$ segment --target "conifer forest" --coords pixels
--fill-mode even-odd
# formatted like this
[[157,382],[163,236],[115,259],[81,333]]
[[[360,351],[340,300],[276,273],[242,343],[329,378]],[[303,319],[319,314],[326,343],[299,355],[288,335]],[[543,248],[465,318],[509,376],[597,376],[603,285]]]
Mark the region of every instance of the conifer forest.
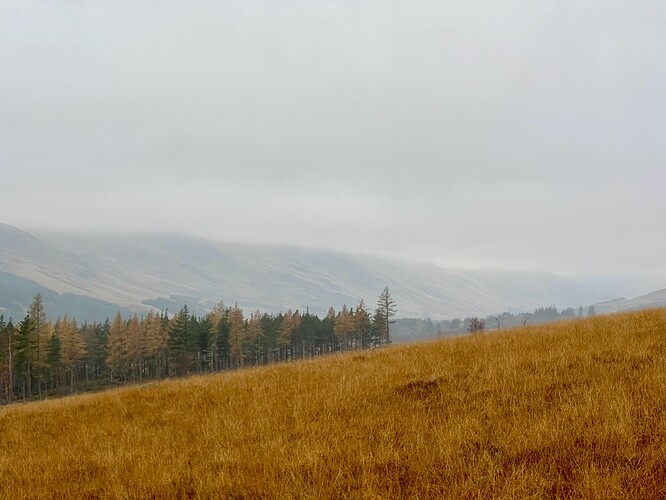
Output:
[[134,315],[126,319],[118,312],[114,318],[98,322],[79,324],[75,319],[65,316],[52,320],[46,317],[41,296],[36,296],[26,316],[17,324],[0,316],[0,401],[4,403],[106,388],[129,383],[146,383],[153,380],[288,361],[347,351],[379,347],[391,343],[390,331],[396,312],[396,305],[387,286],[379,296],[375,309],[371,311],[362,299],[356,307],[343,306],[338,312],[331,307],[324,318],[298,310],[275,314],[252,312],[248,315],[236,305],[231,307],[221,302],[209,313],[200,317],[190,313],[185,305],[174,315],[151,312],[144,316]]

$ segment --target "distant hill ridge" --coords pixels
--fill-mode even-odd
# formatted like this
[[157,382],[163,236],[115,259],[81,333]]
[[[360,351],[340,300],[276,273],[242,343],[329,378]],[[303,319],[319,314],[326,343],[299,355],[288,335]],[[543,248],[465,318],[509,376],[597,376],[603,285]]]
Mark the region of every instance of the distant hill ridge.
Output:
[[[53,292],[74,294],[132,311],[145,311],[166,305],[181,306],[180,299],[187,298],[190,309],[195,313],[209,310],[221,299],[248,309],[275,312],[296,308],[323,315],[330,305],[337,309],[344,304],[355,306],[362,297],[372,307],[384,286],[388,285],[398,305],[399,316],[441,319],[489,314],[504,311],[524,311],[546,306],[566,307],[593,303],[598,300],[594,293],[572,280],[555,274],[537,272],[446,269],[430,264],[354,255],[331,251],[281,246],[214,242],[190,236],[161,234],[93,234],[59,233],[42,231],[32,234],[7,225],[0,225],[0,271],[5,272],[2,296],[12,296],[10,275],[35,283]],[[82,319],[90,316],[82,307],[77,311]],[[13,309],[30,304],[22,300],[20,305],[12,304]],[[8,310],[7,297],[0,307]]]
[[666,289],[662,289],[629,299],[620,298],[610,301],[606,301],[595,305],[596,311],[604,313],[645,309],[661,307],[666,306]]

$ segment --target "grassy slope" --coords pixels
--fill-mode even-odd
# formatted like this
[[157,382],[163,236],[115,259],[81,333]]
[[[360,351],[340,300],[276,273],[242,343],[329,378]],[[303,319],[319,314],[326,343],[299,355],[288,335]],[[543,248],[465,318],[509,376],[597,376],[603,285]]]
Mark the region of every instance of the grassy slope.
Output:
[[14,406],[0,410],[0,498],[20,498],[101,496],[105,498],[188,497],[232,496],[236,498],[447,497],[663,497],[666,493],[666,310],[656,310],[409,345],[318,360],[168,382],[58,400]]

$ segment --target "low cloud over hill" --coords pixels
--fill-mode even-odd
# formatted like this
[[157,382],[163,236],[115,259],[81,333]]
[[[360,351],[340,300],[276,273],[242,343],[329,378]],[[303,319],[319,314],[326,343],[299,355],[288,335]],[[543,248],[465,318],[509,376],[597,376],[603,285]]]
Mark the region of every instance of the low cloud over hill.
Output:
[[[552,274],[531,272],[445,269],[432,264],[423,264],[304,248],[214,242],[188,236],[156,234],[96,234],[28,233],[9,226],[0,226],[0,271],[4,272],[4,295],[10,296],[17,281],[8,275],[34,282],[35,293],[47,289],[60,294],[73,294],[134,311],[180,307],[184,302],[195,312],[210,309],[218,300],[268,312],[297,308],[323,315],[329,306],[355,305],[362,297],[372,306],[382,288],[388,284],[398,305],[400,316],[446,318],[488,314],[506,310],[518,311],[553,305],[561,307],[593,303],[599,299],[593,292],[572,280]],[[89,317],[93,307],[82,302],[75,312],[83,319]],[[0,304],[6,310],[16,311],[30,302],[21,298],[21,304]],[[95,313],[107,314],[96,305]]]

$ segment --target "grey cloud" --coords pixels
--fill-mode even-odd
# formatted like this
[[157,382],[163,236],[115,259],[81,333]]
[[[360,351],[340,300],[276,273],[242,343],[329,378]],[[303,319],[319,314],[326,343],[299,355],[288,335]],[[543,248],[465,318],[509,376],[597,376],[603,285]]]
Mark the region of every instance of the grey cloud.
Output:
[[[273,212],[280,221],[291,217],[304,233],[294,238],[305,243],[315,230],[320,244],[369,251],[393,251],[416,257],[536,265],[563,269],[632,267],[659,265],[656,255],[666,247],[666,239],[650,230],[656,214],[666,208],[653,187],[666,184],[664,132],[666,68],[666,8],[659,2],[430,2],[360,1],[315,2],[293,1],[163,2],[7,2],[0,17],[0,164],[4,184],[13,186],[13,201],[38,190],[49,209],[15,211],[6,197],[0,208],[15,218],[6,222],[57,225],[72,216],[80,225],[155,226],[168,202],[165,194],[180,190],[187,196],[199,197],[199,209],[233,210],[217,198],[233,199],[244,226],[277,238],[261,213]],[[627,225],[632,238],[651,243],[647,258],[616,235],[616,220]],[[63,193],[100,192],[100,197],[86,197],[89,219],[64,200]],[[143,185],[143,203],[131,203],[131,210],[108,206],[108,197],[132,194]],[[185,231],[197,217],[204,233],[214,217],[190,213],[169,217]],[[338,195],[341,206],[367,212],[356,221],[341,207],[342,224],[333,218],[330,194]],[[310,199],[307,214],[297,205],[303,192],[321,194],[322,200]],[[381,214],[400,222],[404,240],[399,242]],[[349,232],[349,238],[328,239],[322,224]],[[563,235],[580,246],[579,252],[564,247]],[[615,248],[599,258],[598,241]],[[231,236],[244,239],[253,235],[239,228]]]

